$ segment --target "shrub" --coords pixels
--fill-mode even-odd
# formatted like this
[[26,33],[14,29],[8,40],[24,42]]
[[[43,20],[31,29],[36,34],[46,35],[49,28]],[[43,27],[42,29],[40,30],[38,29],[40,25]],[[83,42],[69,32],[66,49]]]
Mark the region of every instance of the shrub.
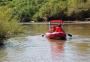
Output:
[[11,15],[12,9],[7,7],[8,6],[3,6],[1,7],[0,8],[0,42],[5,39],[9,38],[13,35],[14,35],[24,32],[23,27],[18,23],[19,22],[15,20],[17,19],[11,18]]

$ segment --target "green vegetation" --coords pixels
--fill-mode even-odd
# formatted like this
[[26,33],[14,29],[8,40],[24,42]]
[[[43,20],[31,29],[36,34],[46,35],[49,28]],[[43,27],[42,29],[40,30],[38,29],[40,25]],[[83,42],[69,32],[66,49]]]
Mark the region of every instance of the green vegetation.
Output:
[[23,28],[20,24],[19,25],[17,20],[13,18],[14,19],[11,19],[12,13],[12,9],[7,6],[1,6],[0,9],[0,46],[2,44],[5,39],[9,38],[14,35],[24,32]]
[[11,18],[11,19],[15,18],[21,22],[28,22],[32,20],[40,22],[44,20],[44,21],[47,20],[45,21],[52,19],[60,19],[60,18],[64,20],[85,20],[85,18],[89,18],[90,16],[90,10],[89,12],[90,8],[89,6],[90,4],[90,0],[0,0],[0,6],[7,6],[12,9]]
[[17,17],[15,16],[19,17],[17,19],[21,22],[27,22],[32,20],[40,22],[40,21],[54,19],[58,19],[60,18],[64,20],[85,20],[85,18],[89,18],[90,16],[90,10],[89,12],[90,8],[89,6],[90,4],[90,0],[12,0],[10,1],[10,0],[6,2],[8,2],[7,5],[13,9],[12,17]]

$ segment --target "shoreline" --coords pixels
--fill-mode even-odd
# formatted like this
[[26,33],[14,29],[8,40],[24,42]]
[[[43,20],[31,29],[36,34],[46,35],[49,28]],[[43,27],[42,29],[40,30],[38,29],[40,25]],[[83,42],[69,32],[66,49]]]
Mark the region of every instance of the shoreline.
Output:
[[[90,24],[90,21],[64,21],[64,24]],[[19,23],[24,25],[33,24],[49,24],[49,22],[22,22],[24,23]]]

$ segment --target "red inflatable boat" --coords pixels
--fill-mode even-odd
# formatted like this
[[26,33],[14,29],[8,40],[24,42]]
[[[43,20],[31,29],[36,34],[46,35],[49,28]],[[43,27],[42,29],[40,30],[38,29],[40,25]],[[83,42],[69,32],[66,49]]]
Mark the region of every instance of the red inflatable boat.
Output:
[[[66,33],[62,32],[54,32],[50,33],[52,32],[48,32],[45,34],[47,38],[52,39],[58,39],[65,40],[66,38]],[[59,24],[63,24],[63,21],[61,20],[51,20],[49,26],[50,27],[53,25],[56,26],[59,22]],[[49,29],[50,29],[50,28],[49,28]]]
[[58,39],[65,40],[66,38],[66,34],[61,32],[56,32],[50,33],[48,32],[45,34],[47,38],[52,39]]

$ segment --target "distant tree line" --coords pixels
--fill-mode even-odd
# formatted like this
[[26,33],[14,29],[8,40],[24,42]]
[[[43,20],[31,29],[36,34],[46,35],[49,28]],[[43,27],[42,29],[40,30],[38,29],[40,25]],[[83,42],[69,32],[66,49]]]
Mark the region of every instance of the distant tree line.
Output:
[[68,21],[73,21],[77,20],[84,21],[85,19],[90,17],[90,0],[0,0],[0,7],[3,7],[7,6],[7,7],[12,9],[11,12],[12,15],[9,20],[13,19],[14,18],[20,21],[21,22],[28,22],[32,21],[32,20],[37,22],[48,21],[52,19],[61,19],[66,21],[70,20]]

